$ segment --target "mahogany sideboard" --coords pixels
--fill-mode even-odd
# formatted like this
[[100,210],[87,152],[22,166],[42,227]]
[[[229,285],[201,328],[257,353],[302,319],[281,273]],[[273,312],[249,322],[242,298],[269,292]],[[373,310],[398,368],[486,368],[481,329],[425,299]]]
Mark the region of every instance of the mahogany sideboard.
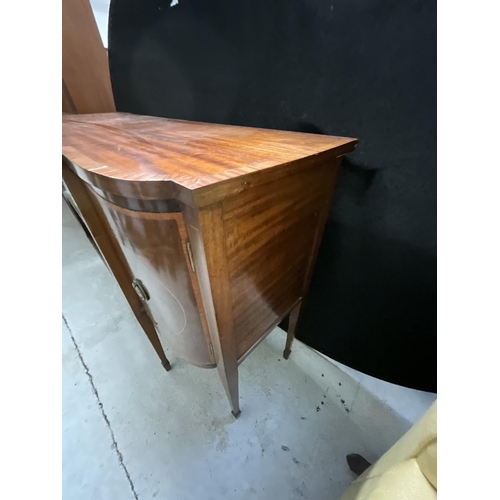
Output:
[[289,356],[302,300],[307,291],[342,156],[354,150],[357,140],[349,138],[193,122],[119,113],[63,115],[63,182],[71,196],[67,197],[93,243],[117,281],[140,324],[167,370],[171,367],[164,349],[196,366],[217,369],[235,417],[239,417],[238,365],[286,316],[290,315],[284,358]]

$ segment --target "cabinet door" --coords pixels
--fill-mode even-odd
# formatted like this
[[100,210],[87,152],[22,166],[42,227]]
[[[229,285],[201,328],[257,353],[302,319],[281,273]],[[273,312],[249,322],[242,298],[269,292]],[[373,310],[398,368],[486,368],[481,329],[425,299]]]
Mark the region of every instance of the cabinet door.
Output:
[[170,349],[177,356],[192,364],[203,367],[214,366],[214,360],[208,347],[209,339],[208,332],[202,322],[203,310],[199,293],[194,294],[197,287],[197,280],[189,258],[187,237],[181,213],[160,213],[138,212],[123,208],[96,196],[117,239],[132,272],[140,294],[144,295],[143,300],[156,326],[160,340],[164,348]]

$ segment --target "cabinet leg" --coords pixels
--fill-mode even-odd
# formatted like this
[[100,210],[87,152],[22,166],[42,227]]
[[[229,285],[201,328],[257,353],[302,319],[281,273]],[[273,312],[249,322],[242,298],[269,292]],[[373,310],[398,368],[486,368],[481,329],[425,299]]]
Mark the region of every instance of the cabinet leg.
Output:
[[300,300],[294,307],[291,311],[289,317],[289,323],[287,332],[287,336],[285,348],[283,352],[283,356],[286,361],[291,353],[291,347],[294,339],[296,327],[302,303]]
[[160,341],[155,327],[151,319],[148,314],[144,311],[139,312],[134,309],[134,313],[136,313],[136,317],[160,359],[162,365],[167,371],[171,371],[171,365],[164,351]]
[[229,401],[231,408],[231,412],[235,418],[239,417],[241,413],[239,405],[238,369],[236,360],[231,366],[223,365],[218,365],[218,372],[223,386]]

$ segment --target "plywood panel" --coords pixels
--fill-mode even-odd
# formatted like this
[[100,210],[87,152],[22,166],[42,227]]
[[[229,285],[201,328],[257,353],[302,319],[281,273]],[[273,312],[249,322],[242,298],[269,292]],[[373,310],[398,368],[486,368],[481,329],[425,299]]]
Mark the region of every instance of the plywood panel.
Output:
[[63,89],[63,111],[70,113],[87,113],[110,112],[115,111],[115,107],[110,80],[107,52],[103,45],[91,7],[88,0],[63,0],[62,5],[62,67]]

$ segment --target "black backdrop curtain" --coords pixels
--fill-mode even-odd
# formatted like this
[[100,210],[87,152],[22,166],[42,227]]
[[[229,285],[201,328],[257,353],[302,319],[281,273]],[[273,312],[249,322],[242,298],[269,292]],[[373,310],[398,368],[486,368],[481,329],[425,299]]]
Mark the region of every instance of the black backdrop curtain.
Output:
[[113,90],[118,111],[211,122],[359,137],[358,149],[344,163],[329,216],[309,294],[298,326],[297,337],[330,357],[373,376],[418,389],[434,391],[436,387],[436,1],[354,0],[180,0],[175,6],[173,0],[112,0],[110,9],[109,58]]

